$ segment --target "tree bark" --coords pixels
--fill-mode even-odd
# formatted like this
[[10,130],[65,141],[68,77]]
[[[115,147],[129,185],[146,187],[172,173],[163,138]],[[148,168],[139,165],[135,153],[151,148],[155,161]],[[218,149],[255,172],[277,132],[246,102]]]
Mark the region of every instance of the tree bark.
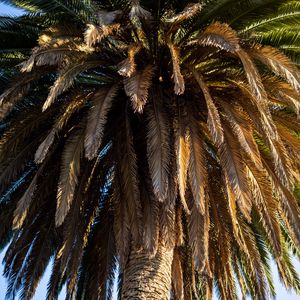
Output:
[[127,264],[124,271],[122,290],[122,300],[149,299],[170,300],[171,280],[171,271],[173,256],[173,249],[168,249],[160,245],[157,252],[154,257],[150,257],[148,252],[144,250],[132,250]]

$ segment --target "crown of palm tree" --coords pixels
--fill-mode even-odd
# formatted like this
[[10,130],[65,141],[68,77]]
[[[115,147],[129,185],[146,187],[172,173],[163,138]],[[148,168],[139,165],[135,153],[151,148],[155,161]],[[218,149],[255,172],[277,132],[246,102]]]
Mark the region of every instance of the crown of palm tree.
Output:
[[298,120],[300,104],[300,75],[295,64],[299,63],[300,36],[299,32],[300,8],[298,1],[247,0],[210,0],[198,2],[168,0],[154,1],[107,1],[18,0],[6,2],[24,8],[28,13],[18,18],[0,17],[1,87],[4,91],[0,97],[1,134],[0,145],[0,219],[0,241],[3,247],[10,242],[5,258],[5,274],[9,281],[7,296],[12,298],[20,291],[21,299],[31,299],[50,258],[55,257],[48,289],[48,299],[55,298],[66,281],[69,299],[103,299],[110,297],[116,265],[124,270],[132,247],[145,250],[153,258],[160,246],[175,249],[172,267],[172,294],[175,299],[211,299],[214,282],[221,299],[236,299],[236,285],[240,286],[244,299],[248,293],[253,299],[266,299],[268,294],[275,295],[269,263],[271,256],[276,262],[280,276],[286,287],[300,292],[299,278],[291,262],[290,251],[299,256],[300,234],[299,201],[300,124]]

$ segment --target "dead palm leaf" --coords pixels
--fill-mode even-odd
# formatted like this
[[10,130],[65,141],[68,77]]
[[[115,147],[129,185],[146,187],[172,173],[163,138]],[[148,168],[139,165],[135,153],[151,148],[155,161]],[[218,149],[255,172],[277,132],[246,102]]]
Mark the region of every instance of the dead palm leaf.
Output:
[[87,124],[84,144],[85,150],[85,156],[90,160],[97,156],[98,150],[101,144],[108,113],[112,105],[112,101],[116,95],[118,87],[115,85],[109,88],[103,88],[97,91],[93,96],[93,106],[90,110],[88,117],[88,121]]
[[208,114],[207,122],[210,133],[214,142],[218,147],[222,144],[224,139],[223,130],[220,119],[220,116],[218,110],[213,101],[208,88],[201,74],[194,69],[195,70],[192,70],[194,76],[202,91],[206,101],[207,106]]
[[173,74],[175,86],[174,87],[174,91],[176,95],[180,95],[184,93],[185,89],[184,77],[183,76],[181,73],[180,66],[180,57],[179,48],[177,47],[173,44],[172,43],[168,43],[168,46],[170,50],[172,60],[173,68]]
[[130,97],[131,101],[134,111],[141,112],[142,112],[144,107],[147,102],[148,98],[149,89],[151,85],[153,74],[154,76],[154,71],[152,66],[148,65],[144,70],[136,72],[133,76],[129,78],[124,80],[124,88],[126,93],[128,97]]
[[60,226],[64,222],[65,218],[68,213],[73,201],[75,190],[80,172],[81,156],[82,158],[84,136],[83,133],[83,129],[80,129],[72,134],[68,140],[63,153],[61,170],[58,188],[57,195],[57,206],[55,218],[55,222],[56,226]]
[[161,95],[159,91],[155,92],[157,93],[153,93],[151,101],[147,108],[147,115],[148,119],[147,128],[148,131],[147,136],[147,153],[149,165],[150,173],[154,190],[155,195],[158,197],[159,201],[164,201],[167,196],[168,190],[169,167],[170,157],[170,146],[168,126],[168,121],[165,112],[163,111]]

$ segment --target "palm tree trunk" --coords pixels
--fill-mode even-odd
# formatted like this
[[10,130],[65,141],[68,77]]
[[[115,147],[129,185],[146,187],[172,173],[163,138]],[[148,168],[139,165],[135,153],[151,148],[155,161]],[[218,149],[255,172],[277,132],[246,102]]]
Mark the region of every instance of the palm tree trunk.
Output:
[[160,245],[155,257],[150,257],[148,252],[141,250],[132,250],[130,256],[129,260],[125,268],[124,273],[122,291],[122,300],[149,299],[170,300],[171,280],[171,269],[173,257],[173,249],[167,249]]

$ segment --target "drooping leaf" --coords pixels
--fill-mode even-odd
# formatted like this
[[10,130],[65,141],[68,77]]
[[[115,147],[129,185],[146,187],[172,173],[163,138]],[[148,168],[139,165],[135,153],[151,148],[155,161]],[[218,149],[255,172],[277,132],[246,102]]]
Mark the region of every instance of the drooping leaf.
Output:
[[61,170],[60,177],[57,194],[57,207],[56,211],[55,220],[56,226],[60,226],[64,221],[67,214],[72,204],[73,199],[75,190],[80,172],[81,156],[82,158],[84,136],[83,133],[83,129],[80,129],[71,135],[71,136],[68,140],[63,153]]
[[133,109],[138,112],[142,112],[145,105],[147,103],[149,90],[150,87],[152,82],[152,78],[154,74],[153,66],[149,65],[144,69],[144,70],[136,72],[133,76],[127,79],[125,79],[124,84],[125,91],[128,97],[130,97]]
[[180,95],[184,93],[185,89],[184,77],[183,76],[181,73],[180,66],[180,57],[179,48],[177,47],[173,44],[172,43],[168,43],[168,46],[170,50],[172,60],[173,68],[173,74],[175,86],[174,87],[174,91],[176,95]]
[[202,91],[206,101],[208,113],[207,123],[213,140],[215,144],[219,147],[223,142],[224,138],[223,134],[223,130],[220,119],[220,116],[217,108],[213,101],[208,88],[203,78],[200,73],[195,70],[193,70],[193,74]]
[[147,139],[147,153],[149,165],[150,173],[155,194],[160,201],[164,201],[167,195],[168,189],[168,182],[170,154],[169,136],[168,125],[168,121],[165,113],[162,106],[162,96],[159,91],[151,97],[153,97],[151,102],[147,108],[148,123],[147,130],[148,128]]
[[93,96],[93,106],[90,110],[87,124],[84,144],[85,148],[85,156],[90,160],[96,157],[99,148],[101,144],[108,113],[112,105],[112,102],[117,92],[117,86],[115,85],[109,88],[103,88],[97,91]]
[[227,126],[225,127],[223,123],[224,129],[224,142],[220,148],[220,162],[228,179],[228,184],[230,185],[236,199],[238,205],[245,217],[249,220],[251,220],[251,213],[252,205],[251,198],[249,194],[249,185],[247,179],[245,165],[243,161],[242,157],[234,137]]
[[113,33],[119,29],[120,25],[121,24],[116,23],[115,24],[103,25],[99,26],[92,24],[88,24],[87,27],[86,31],[84,33],[85,43],[86,43],[88,47],[92,47],[96,44],[101,42],[101,40],[108,36],[113,34]]
[[195,205],[203,215],[205,212],[205,193],[207,182],[207,173],[205,157],[204,142],[201,133],[200,129],[199,124],[195,118],[195,117],[191,116],[190,127],[190,149],[189,174],[189,181],[191,188],[194,200]]

